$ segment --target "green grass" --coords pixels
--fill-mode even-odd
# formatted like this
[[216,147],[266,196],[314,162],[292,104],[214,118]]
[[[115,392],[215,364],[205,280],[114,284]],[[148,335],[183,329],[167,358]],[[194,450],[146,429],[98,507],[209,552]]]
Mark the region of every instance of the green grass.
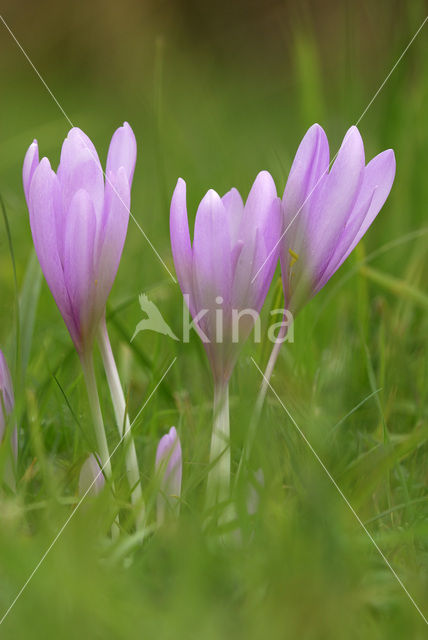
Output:
[[[188,345],[144,332],[129,342],[140,316],[138,293],[147,292],[177,334],[181,332],[181,294],[131,220],[124,255],[109,302],[108,324],[133,419],[175,356],[177,361],[148,403],[134,429],[150,520],[154,520],[154,456],[159,437],[176,424],[184,450],[183,490],[180,520],[140,541],[133,532],[121,449],[112,460],[117,493],[114,499],[108,491],[80,507],[0,628],[3,638],[171,638],[368,639],[426,638],[426,625],[273,394],[268,394],[249,468],[265,473],[257,513],[247,516],[245,492],[238,495],[236,530],[226,534],[207,527],[203,508],[212,412],[212,389],[208,363],[196,336]],[[390,146],[397,152],[397,176],[390,197],[366,238],[321,293],[303,310],[296,322],[294,343],[283,348],[271,383],[423,612],[428,615],[428,498],[427,485],[428,387],[427,340],[428,332],[427,183],[426,176],[428,68],[425,31],[413,45],[360,124],[368,158]],[[168,231],[169,201],[178,175],[187,180],[190,216],[208,187],[223,192],[235,185],[245,194],[259,169],[271,170],[281,194],[298,142],[314,120],[327,130],[333,154],[348,126],[355,122],[423,19],[423,4],[414,3],[398,19],[391,37],[381,28],[378,50],[364,27],[336,16],[336,65],[332,65],[327,18],[319,27],[322,37],[304,19],[284,26],[287,56],[270,68],[254,55],[251,62],[217,60],[209,51],[167,39],[164,49],[149,39],[147,65],[139,65],[137,57],[121,79],[91,70],[81,75],[52,64],[46,79],[71,119],[88,133],[104,158],[111,133],[125,118],[132,124],[140,146],[131,209],[169,269],[173,270]],[[9,88],[0,105],[1,133],[0,188],[11,232],[0,222],[0,345],[7,355],[14,375],[20,452],[16,495],[5,487],[0,495],[0,618],[7,609],[74,508],[80,466],[91,449],[92,428],[83,380],[71,341],[35,261],[20,178],[22,160],[27,147],[36,136],[42,153],[56,162],[68,124],[23,58],[15,75],[2,70],[1,82]],[[248,343],[242,353],[231,382],[232,463],[235,475],[261,379],[251,357],[264,368],[270,345]],[[96,375],[111,449],[117,441],[113,412],[98,353]],[[113,545],[106,535],[118,507],[123,530],[120,541]],[[277,291],[273,285],[264,309],[265,325]],[[15,288],[9,239],[15,261],[18,293]],[[354,8],[350,21],[365,15]],[[11,44],[8,56],[22,55]]]

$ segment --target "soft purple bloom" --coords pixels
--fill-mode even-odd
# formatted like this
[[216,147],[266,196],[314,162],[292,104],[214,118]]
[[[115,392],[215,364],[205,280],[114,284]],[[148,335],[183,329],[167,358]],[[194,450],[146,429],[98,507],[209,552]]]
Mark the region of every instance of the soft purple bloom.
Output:
[[36,140],[31,144],[25,157],[23,169],[23,185],[29,211],[31,229],[35,248],[44,275],[77,349],[82,354],[92,342],[95,331],[104,312],[107,299],[116,275],[125,241],[129,217],[130,193],[136,158],[136,141],[130,125],[125,123],[113,134],[107,158],[106,180],[95,148],[89,138],[78,128],[71,129],[62,147],[60,162],[56,173],[52,170],[48,159],[44,158],[39,162],[38,146]]
[[163,522],[166,512],[168,508],[178,513],[179,509],[179,501],[181,493],[182,469],[182,452],[179,438],[175,427],[171,427],[168,433],[161,438],[158,445],[155,464],[156,470],[160,475],[160,490],[157,501],[157,519],[159,523]]
[[[238,341],[233,334],[233,328],[239,326],[239,342],[243,342],[248,336],[254,324],[254,314],[259,313],[268,291],[277,263],[279,251],[278,241],[280,236],[280,203],[273,180],[268,172],[262,171],[257,177],[252,187],[245,205],[238,191],[233,188],[221,198],[215,191],[209,190],[198,207],[194,230],[193,247],[190,238],[186,201],[186,183],[179,179],[172,198],[170,222],[172,252],[179,283],[206,350],[217,383],[226,383],[231,375],[238,352]],[[222,327],[218,326],[219,310],[222,315]],[[237,322],[237,315],[242,312]]]
[[12,411],[14,406],[14,396],[12,382],[10,372],[6,360],[2,351],[0,349],[0,427],[0,440],[3,435],[5,426],[5,418],[3,408],[8,416]]
[[104,487],[105,483],[104,475],[96,458],[92,453],[84,462],[81,469],[79,479],[79,495],[83,497],[87,493],[94,496],[100,493]]
[[[0,349],[0,442],[2,439],[4,434],[6,422],[6,417],[12,412],[14,405],[14,398],[13,387],[10,372],[6,360],[2,351]],[[3,414],[6,413],[6,416]]]
[[307,132],[300,145],[295,157],[285,189],[282,202],[283,220],[283,236],[280,255],[286,307],[295,313],[314,295],[323,287],[348,256],[363,236],[381,209],[391,189],[395,174],[395,156],[391,149],[380,153],[366,165],[362,138],[355,125],[348,130],[330,172],[329,144],[325,133],[319,125],[315,124]]
[[[2,351],[0,349],[0,442],[3,440],[8,416],[12,413],[14,406],[14,395],[12,381],[9,369],[6,360]],[[16,425],[11,436],[11,444],[13,455],[16,461],[18,451],[17,430]]]

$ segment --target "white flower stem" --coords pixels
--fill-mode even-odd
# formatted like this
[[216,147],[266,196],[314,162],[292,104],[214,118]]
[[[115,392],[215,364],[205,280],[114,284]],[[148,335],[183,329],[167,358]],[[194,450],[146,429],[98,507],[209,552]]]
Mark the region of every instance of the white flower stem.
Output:
[[[88,399],[97,443],[97,452],[100,458],[101,467],[103,473],[107,479],[111,480],[112,476],[112,471],[108,446],[102,415],[96,382],[92,352],[81,355],[81,363],[87,390]],[[112,537],[117,538],[119,534],[119,526],[116,520],[112,528]]]
[[284,323],[281,327],[271,352],[265,371],[257,399],[254,412],[250,421],[248,428],[247,436],[245,444],[243,448],[236,476],[236,481],[239,481],[245,464],[249,463],[250,457],[256,434],[257,428],[263,408],[266,395],[274,368],[282,345],[288,330],[287,325]]
[[143,525],[145,511],[140,480],[140,471],[134,441],[131,434],[131,427],[124,395],[106,327],[105,320],[100,323],[98,334],[98,341],[103,362],[112,400],[116,421],[120,436],[124,438],[126,468],[129,483],[131,490],[131,500],[136,510],[136,520],[137,528]]
[[106,477],[111,478],[112,473],[107,441],[105,432],[96,383],[94,367],[92,355],[82,357],[81,362],[86,385],[89,403],[97,444],[97,452],[100,457],[101,466]]
[[229,498],[230,478],[230,441],[229,398],[229,391],[228,384],[216,385],[214,393],[214,418],[211,442],[210,459],[211,468],[208,475],[207,488],[207,507],[213,507],[216,503],[225,501]]
[[271,354],[268,361],[256,403],[256,412],[257,418],[259,417],[262,409],[269,384],[279,353],[288,329],[287,325],[284,323],[281,327],[276,340],[273,346]]

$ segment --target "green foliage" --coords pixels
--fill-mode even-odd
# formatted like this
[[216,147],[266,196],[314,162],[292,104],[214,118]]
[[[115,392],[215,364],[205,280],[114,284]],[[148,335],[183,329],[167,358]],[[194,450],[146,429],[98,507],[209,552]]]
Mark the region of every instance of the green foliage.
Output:
[[[3,638],[72,638],[295,639],[313,640],[426,638],[425,623],[273,395],[269,394],[245,477],[261,467],[264,475],[256,514],[247,514],[248,485],[238,486],[234,519],[220,532],[210,527],[203,509],[211,422],[211,380],[203,349],[196,336],[186,345],[164,336],[142,331],[130,342],[141,316],[138,295],[147,292],[177,336],[182,330],[181,294],[132,220],[119,273],[109,302],[108,325],[133,420],[175,356],[177,360],[133,427],[150,521],[144,536],[134,533],[124,468],[124,451],[119,449],[112,461],[116,492],[89,499],[76,511],[79,470],[92,447],[91,421],[77,356],[33,255],[26,209],[20,181],[21,164],[27,146],[37,136],[42,154],[56,159],[68,126],[29,66],[24,69],[0,104],[1,121],[9,126],[2,136],[0,187],[9,226],[0,229],[0,342],[15,370],[20,452],[16,495],[5,487],[0,496],[0,618],[7,609],[69,517],[73,516],[0,628]],[[406,55],[360,124],[368,157],[391,146],[397,155],[397,177],[391,196],[361,246],[296,320],[295,342],[283,348],[271,383],[423,612],[428,615],[427,366],[428,296],[426,141],[427,56],[424,32]],[[260,168],[271,170],[281,193],[299,140],[314,119],[324,126],[332,141],[332,155],[347,127],[356,121],[422,21],[422,5],[412,3],[373,69],[363,48],[378,36],[352,21],[363,18],[356,9],[342,21],[336,16],[333,21],[339,34],[328,48],[329,16],[316,25],[301,16],[285,28],[288,55],[272,69],[260,65],[242,72],[242,63],[223,63],[166,39],[153,44],[153,61],[143,72],[136,57],[119,85],[90,84],[85,76],[54,74],[51,88],[73,121],[86,131],[104,154],[112,131],[126,118],[136,131],[139,150],[131,211],[167,265],[173,271],[168,232],[169,200],[178,175],[187,180],[190,218],[202,193],[211,187],[223,192],[235,185],[245,193]],[[181,434],[184,462],[181,519],[156,532],[153,526],[157,485],[153,474],[156,442],[174,423]],[[261,378],[250,356],[263,368],[269,353],[268,344],[247,344],[241,356],[231,384],[232,464],[235,475]],[[97,373],[103,411],[111,448],[117,443],[117,432],[106,382],[97,353]],[[106,536],[118,511],[123,532],[116,543]],[[264,313],[277,306],[278,288],[272,287]],[[15,292],[11,252],[14,257],[18,288]]]

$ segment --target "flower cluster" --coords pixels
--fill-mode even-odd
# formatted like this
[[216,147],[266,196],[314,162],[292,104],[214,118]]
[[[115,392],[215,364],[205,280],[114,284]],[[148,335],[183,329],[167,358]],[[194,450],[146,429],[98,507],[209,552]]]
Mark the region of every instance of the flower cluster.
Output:
[[[221,198],[211,189],[202,200],[196,213],[193,246],[190,239],[186,205],[186,184],[179,179],[172,198],[170,219],[171,245],[178,279],[210,361],[215,387],[214,422],[210,462],[220,462],[211,473],[218,475],[210,484],[222,488],[218,495],[227,496],[230,465],[227,449],[229,438],[227,387],[240,347],[232,340],[233,318],[245,313],[246,329],[242,334],[244,342],[251,329],[255,314],[259,313],[267,294],[280,256],[285,305],[285,311],[295,315],[330,279],[362,237],[382,207],[390,191],[395,175],[395,158],[392,149],[381,153],[366,165],[362,138],[357,128],[353,127],[348,131],[331,168],[328,141],[322,128],[315,123],[302,139],[280,203],[273,180],[267,172],[261,172],[257,177],[245,205],[235,188]],[[261,403],[279,350],[280,340],[274,346],[262,387]],[[221,321],[222,340],[218,341],[219,317]],[[287,326],[284,322],[278,337],[284,336]]]
[[[284,311],[296,315],[336,272],[372,224],[390,192],[395,174],[395,158],[392,149],[382,152],[366,164],[363,141],[357,127],[350,127],[332,163],[326,133],[316,124],[309,129],[298,148],[281,200],[272,177],[266,170],[258,174],[245,202],[235,187],[222,196],[210,188],[199,204],[191,240],[186,199],[186,183],[180,177],[173,193],[170,212],[171,249],[179,284],[210,363],[214,382],[214,417],[207,499],[209,506],[228,499],[230,470],[228,385],[241,347],[252,330],[268,294],[279,260],[284,294]],[[124,246],[130,213],[131,191],[138,146],[131,128],[126,122],[112,136],[104,172],[93,142],[79,129],[73,128],[63,143],[59,166],[55,173],[46,157],[39,161],[38,143],[34,140],[26,153],[23,168],[23,183],[35,249],[42,271],[81,360],[97,443],[97,453],[91,451],[80,473],[79,492],[95,496],[114,484],[95,375],[93,351],[97,341],[106,373],[121,443],[124,439],[127,475],[137,528],[146,526],[147,516],[142,496],[141,476],[125,399],[108,336],[105,312],[107,300],[116,276]],[[157,522],[160,526],[179,513],[183,467],[181,443],[174,426],[158,443],[155,466],[158,481]],[[11,377],[4,356],[0,350],[0,439],[5,440],[7,418],[13,412],[14,400]],[[268,380],[279,350],[275,344],[267,372]],[[17,455],[16,428],[11,437],[13,453]],[[115,522],[112,535],[120,530]]]

